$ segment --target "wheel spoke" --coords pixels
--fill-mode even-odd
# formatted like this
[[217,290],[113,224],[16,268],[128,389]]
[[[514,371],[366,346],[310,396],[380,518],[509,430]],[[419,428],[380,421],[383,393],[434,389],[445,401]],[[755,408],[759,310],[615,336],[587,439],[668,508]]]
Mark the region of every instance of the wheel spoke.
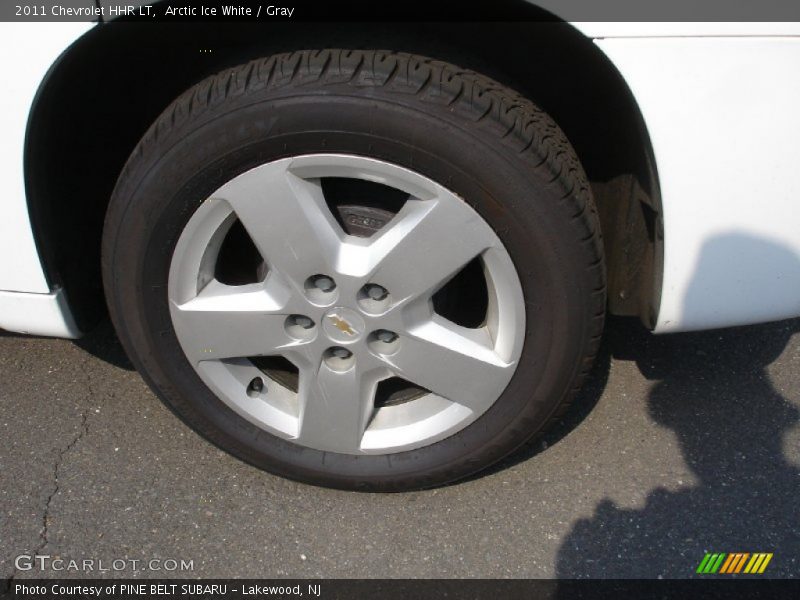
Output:
[[398,352],[387,359],[397,374],[407,380],[423,387],[438,395],[476,411],[483,411],[494,402],[510,380],[515,364],[504,362],[491,346],[488,334],[485,330],[466,329],[434,317],[434,319],[413,328],[402,337]]
[[300,412],[300,420],[298,442],[332,452],[355,453],[359,451],[364,432],[374,409],[374,397],[377,379],[363,373],[357,365],[344,372],[334,371],[323,361],[318,367],[309,366],[300,370],[299,396]]
[[460,199],[453,197],[428,200],[410,200],[369,248],[373,267],[369,279],[391,290],[395,302],[412,298],[430,296],[472,260],[488,248],[496,244],[496,238],[475,213]]
[[319,273],[331,272],[337,258],[342,239],[341,230],[327,206],[318,180],[308,180],[298,177],[286,168],[288,161],[277,161],[253,169],[239,176],[221,188],[216,195],[229,203],[243,224],[270,268],[280,271],[293,280],[302,282],[309,276]]
[[192,362],[197,363],[204,360],[266,355],[290,342],[285,332],[284,326],[286,315],[285,304],[277,293],[270,293],[264,284],[255,284],[244,286],[227,286],[213,280],[194,299],[182,304],[172,303],[172,320],[184,351]]

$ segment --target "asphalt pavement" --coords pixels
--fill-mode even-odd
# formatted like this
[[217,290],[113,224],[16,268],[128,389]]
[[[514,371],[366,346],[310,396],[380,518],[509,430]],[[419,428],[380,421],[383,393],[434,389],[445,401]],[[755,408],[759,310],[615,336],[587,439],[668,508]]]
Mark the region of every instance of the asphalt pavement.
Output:
[[[329,490],[287,481],[244,464],[207,443],[170,414],[131,367],[107,322],[78,342],[0,334],[0,577],[339,577],[691,577],[706,552],[774,552],[765,576],[798,577],[800,568],[800,320],[720,331],[654,337],[634,323],[619,320],[610,322],[602,352],[580,397],[562,422],[547,437],[488,472],[464,482],[429,491],[395,494],[369,494]],[[50,556],[62,570],[32,568],[20,555]],[[183,560],[186,569],[170,570]]]

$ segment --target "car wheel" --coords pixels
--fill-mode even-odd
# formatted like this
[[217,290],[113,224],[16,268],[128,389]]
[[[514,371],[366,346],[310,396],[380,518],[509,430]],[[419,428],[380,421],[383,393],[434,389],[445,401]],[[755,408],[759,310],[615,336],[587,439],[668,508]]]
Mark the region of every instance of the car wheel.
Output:
[[605,276],[599,227],[586,177],[572,148],[556,124],[533,103],[481,75],[420,56],[373,51],[322,50],[276,55],[233,68],[201,82],[177,99],[145,134],[119,177],[107,215],[103,245],[104,281],[112,318],[129,356],[160,398],[190,426],[226,451],[270,472],[311,483],[349,489],[400,490],[433,486],[467,476],[501,459],[544,430],[570,402],[597,349],[605,309]]

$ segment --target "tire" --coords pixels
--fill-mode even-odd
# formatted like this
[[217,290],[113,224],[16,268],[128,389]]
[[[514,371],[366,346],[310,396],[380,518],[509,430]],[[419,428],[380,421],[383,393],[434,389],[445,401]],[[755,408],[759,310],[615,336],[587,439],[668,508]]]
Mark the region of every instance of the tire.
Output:
[[[380,51],[321,50],[281,54],[244,64],[202,81],[174,101],[143,136],[119,178],[107,213],[103,243],[104,285],[112,319],[131,360],[163,402],[194,430],[224,450],[257,467],[291,479],[343,489],[390,491],[425,488],[454,481],[484,469],[544,432],[566,409],[591,365],[599,344],[605,312],[605,269],[598,221],[587,178],[572,147],[556,124],[532,102],[484,76],[420,56]],[[185,232],[213,193],[251,169],[307,156],[351,157],[355,164],[373,164],[449,191],[473,212],[490,230],[512,261],[511,290],[518,279],[524,315],[517,319],[518,359],[503,364],[510,379],[477,418],[424,444],[370,453],[332,451],[325,440],[303,445],[258,424],[227,401],[185,349],[195,329],[176,327],[171,273],[182,245],[196,239]],[[459,228],[425,240],[429,260],[415,260],[408,268],[423,270],[472,234]],[[453,378],[446,385],[481,386],[478,376]],[[322,328],[339,318],[328,313],[312,326]],[[367,318],[353,315],[343,326]],[[373,223],[361,213],[360,223]],[[247,393],[260,394],[260,384]]]

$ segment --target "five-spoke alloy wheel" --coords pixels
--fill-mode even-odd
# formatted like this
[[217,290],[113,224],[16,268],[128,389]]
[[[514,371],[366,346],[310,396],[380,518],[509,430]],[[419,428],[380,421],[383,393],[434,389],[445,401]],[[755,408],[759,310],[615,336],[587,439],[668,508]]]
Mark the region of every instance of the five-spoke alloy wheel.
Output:
[[465,477],[501,459],[546,429],[566,408],[588,370],[599,343],[605,307],[605,271],[600,233],[590,189],[574,150],[556,124],[533,103],[494,81],[447,63],[413,55],[374,51],[320,50],[270,56],[222,72],[189,89],[164,111],[136,147],[117,183],[107,214],[103,245],[104,283],[112,320],[132,361],[165,404],[201,435],[237,457],[279,475],[316,484],[359,490],[403,490],[434,486]]
[[[211,195],[192,216],[178,242],[172,260],[169,289],[173,324],[184,352],[201,377],[234,411],[271,433],[318,450],[358,454],[397,452],[423,446],[455,433],[479,417],[497,400],[515,372],[522,347],[525,315],[522,291],[512,260],[492,228],[460,197],[421,175],[383,161],[348,155],[318,154],[273,161],[239,175]],[[329,210],[320,180],[326,176],[374,181],[401,191],[409,196],[397,214],[370,238],[347,235]],[[488,315],[480,327],[466,328],[435,313],[432,297],[475,258],[480,260],[488,283]],[[262,281],[236,286],[222,284],[213,276],[223,238],[238,217],[267,264]],[[249,382],[263,375],[250,357],[282,356],[297,368],[300,382],[296,390],[271,379],[256,396],[247,393]],[[376,406],[377,384],[396,376],[427,391],[407,401],[387,406]]]

